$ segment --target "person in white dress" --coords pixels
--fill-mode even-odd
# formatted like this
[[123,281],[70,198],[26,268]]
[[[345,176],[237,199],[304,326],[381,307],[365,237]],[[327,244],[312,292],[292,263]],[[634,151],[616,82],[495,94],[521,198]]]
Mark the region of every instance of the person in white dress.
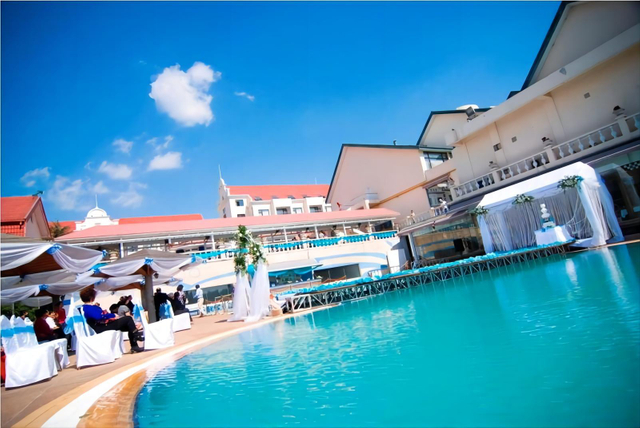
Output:
[[196,289],[195,293],[195,297],[197,301],[198,309],[200,313],[199,317],[203,317],[204,315],[204,303],[203,292],[198,283],[195,287]]

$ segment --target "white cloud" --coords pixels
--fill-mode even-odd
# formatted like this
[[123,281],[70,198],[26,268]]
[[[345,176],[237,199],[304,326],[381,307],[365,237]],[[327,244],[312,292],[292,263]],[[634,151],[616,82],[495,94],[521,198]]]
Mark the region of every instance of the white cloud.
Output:
[[147,188],[146,184],[142,183],[132,182],[129,185],[128,190],[119,194],[116,198],[112,199],[111,202],[120,206],[125,207],[139,207],[142,203],[144,199],[143,195],[139,193],[139,190]]
[[104,184],[102,180],[98,182],[91,188],[93,194],[102,194],[107,193],[110,191],[109,190]]
[[43,179],[45,180],[49,178],[50,174],[49,169],[51,167],[46,167],[38,169],[39,168],[29,171],[22,176],[20,180],[24,186],[29,187],[33,187],[39,179]]
[[84,167],[84,169],[91,171],[92,171],[91,166],[92,162],[87,162]]
[[146,143],[151,145],[152,146],[153,146],[156,151],[160,151],[168,148],[170,143],[174,140],[174,136],[169,135],[165,137],[164,138],[164,142],[162,143],[158,143],[158,137],[154,137],[146,141]]
[[255,100],[255,96],[249,94],[245,92],[234,92],[235,95],[240,97],[244,97],[253,102]]
[[119,151],[124,153],[129,154],[131,150],[133,145],[133,141],[127,141],[123,139],[117,139],[111,144]]
[[124,164],[114,164],[103,161],[98,170],[98,172],[104,173],[108,175],[112,179],[129,179],[132,174],[132,169],[128,166]]
[[182,152],[169,152],[163,155],[157,155],[153,158],[149,164],[148,169],[149,171],[154,170],[162,170],[177,169],[182,167]]
[[52,188],[47,192],[45,194],[45,198],[50,201],[59,208],[63,210],[87,210],[92,207],[88,202],[82,201],[82,198],[88,196],[83,180],[79,179],[72,181],[69,178],[61,176],[57,176]]
[[159,111],[166,113],[179,124],[190,127],[198,124],[207,125],[215,119],[210,106],[213,97],[207,93],[211,84],[215,82],[221,78],[221,73],[214,70],[209,66],[201,62],[196,62],[186,72],[181,70],[179,64],[164,69],[151,84],[151,91],[149,95],[154,100]]

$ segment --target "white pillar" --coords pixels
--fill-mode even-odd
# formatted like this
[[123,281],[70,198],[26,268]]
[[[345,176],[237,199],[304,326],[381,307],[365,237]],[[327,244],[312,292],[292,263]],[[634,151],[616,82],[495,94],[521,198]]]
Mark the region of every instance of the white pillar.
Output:
[[288,243],[288,240],[286,228],[283,228],[285,240],[285,243]]
[[343,231],[345,236],[347,236],[346,224],[344,222],[343,224]]
[[318,239],[319,238],[317,226],[315,225],[314,224],[315,235],[315,239]]
[[120,258],[123,258],[124,256],[123,244],[124,243],[120,242],[119,247],[119,251],[120,255],[119,253]]

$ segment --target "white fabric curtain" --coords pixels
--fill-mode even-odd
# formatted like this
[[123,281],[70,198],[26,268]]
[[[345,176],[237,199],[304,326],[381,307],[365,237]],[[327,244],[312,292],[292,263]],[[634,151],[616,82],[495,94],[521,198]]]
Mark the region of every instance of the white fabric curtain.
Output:
[[39,286],[35,285],[36,286],[30,286],[22,287],[11,289],[3,289],[0,293],[0,299],[3,305],[10,304],[23,300],[34,295],[38,294],[40,290]]
[[7,270],[19,267],[32,261],[49,249],[54,244],[48,243],[4,243],[0,248],[1,263],[0,264],[0,270]]
[[[609,240],[622,240],[622,233],[616,219],[611,196],[597,173],[586,164],[576,164],[571,168],[563,168],[564,172],[550,172],[554,179],[567,175],[579,175],[583,177],[579,189],[557,189],[557,182],[550,182],[549,178],[539,177],[544,186],[535,188],[538,177],[495,192],[484,197],[480,204],[490,211],[478,220],[486,251],[507,251],[520,248],[536,246],[535,231],[541,228],[541,217],[540,204],[545,204],[557,225],[565,225],[572,236],[580,241],[575,245],[590,246],[604,245]],[[533,202],[513,206],[516,191],[535,197]],[[484,205],[485,200],[490,203]]]
[[264,262],[260,262],[257,268],[253,278],[251,290],[251,305],[249,315],[245,320],[245,322],[255,322],[269,315],[270,311],[270,289],[269,278],[267,268]]
[[0,266],[2,271],[16,268],[24,265],[34,260],[45,252],[51,254],[60,267],[74,273],[80,273],[89,270],[103,258],[103,253],[98,251],[84,248],[52,243],[4,243],[0,248],[1,263]]
[[87,271],[100,262],[104,258],[104,254],[102,252],[80,247],[55,244],[49,251],[60,267],[74,273],[82,273]]
[[478,216],[477,219],[479,226],[482,238],[483,246],[487,254],[494,252],[494,246],[492,238],[487,224],[484,216]]
[[129,275],[134,273],[146,264],[149,264],[154,271],[160,274],[170,276],[176,273],[179,269],[188,265],[191,263],[191,259],[181,259],[169,258],[165,259],[159,258],[153,259],[141,259],[131,260],[119,263],[112,264],[100,267],[99,272],[116,277]]
[[233,304],[233,314],[228,321],[240,321],[245,319],[249,314],[250,301],[249,300],[249,283],[246,274],[237,273],[236,277],[236,281],[234,289]]

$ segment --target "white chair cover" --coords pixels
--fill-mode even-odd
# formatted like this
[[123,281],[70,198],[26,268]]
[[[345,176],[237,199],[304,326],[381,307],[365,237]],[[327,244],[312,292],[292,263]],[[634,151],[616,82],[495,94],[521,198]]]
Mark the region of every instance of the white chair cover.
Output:
[[145,350],[161,349],[175,345],[173,325],[173,319],[166,319],[150,324],[148,322],[144,314],[144,310],[142,306],[137,303],[134,308],[134,318],[142,323],[144,332],[145,342]]
[[5,316],[0,316],[0,323],[2,342],[6,356],[6,375],[5,384],[6,388],[12,388],[27,385],[51,378],[59,373],[55,357],[50,346],[39,346],[24,348],[20,347],[13,327],[10,322]]
[[[107,331],[97,334],[87,323],[82,310],[82,306],[78,305],[72,312],[73,315],[67,317],[67,324],[73,327],[74,332],[76,336],[76,362],[77,368],[88,366],[110,363],[121,357],[124,351],[123,338],[122,332],[118,331]],[[73,302],[69,305],[74,308]]]
[[176,316],[170,303],[166,303],[162,305],[165,306],[165,310],[168,311],[169,318],[173,319],[173,330],[174,332],[191,329],[191,319],[188,313],[183,313]]

